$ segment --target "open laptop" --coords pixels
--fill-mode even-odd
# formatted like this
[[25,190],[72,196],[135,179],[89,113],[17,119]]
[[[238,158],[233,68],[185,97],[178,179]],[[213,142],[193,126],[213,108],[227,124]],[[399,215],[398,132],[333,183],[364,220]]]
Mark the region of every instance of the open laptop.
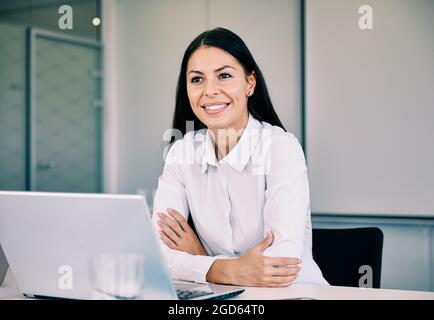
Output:
[[4,255],[1,245],[0,246],[0,286],[2,285],[8,268],[8,264],[5,256]]
[[[193,299],[228,298],[244,292],[244,288],[211,284],[206,285],[184,282],[172,283],[158,239],[152,225],[150,214],[145,199],[139,195],[78,194],[71,193],[10,192],[0,191],[0,242],[20,290],[25,296],[38,297],[51,297],[81,299],[89,299],[93,298],[89,270],[89,259],[100,254],[136,253],[145,255],[145,286],[144,299],[170,299],[189,298]],[[60,285],[65,270],[69,270],[72,284],[67,286]]]

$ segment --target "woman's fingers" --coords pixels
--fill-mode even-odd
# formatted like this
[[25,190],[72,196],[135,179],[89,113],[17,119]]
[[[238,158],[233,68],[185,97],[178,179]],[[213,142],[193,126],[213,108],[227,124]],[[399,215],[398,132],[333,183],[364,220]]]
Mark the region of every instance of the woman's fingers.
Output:
[[[158,215],[163,223],[169,227],[176,233],[178,237],[181,237],[183,232],[178,222],[175,220],[162,213],[158,213]],[[161,224],[160,225],[161,227]]]
[[300,267],[296,266],[292,266],[290,267],[267,267],[266,272],[267,275],[272,276],[291,276],[296,275],[299,273],[300,269]]
[[273,233],[270,230],[267,234],[267,235],[263,240],[253,247],[252,246],[251,250],[258,251],[261,253],[271,245],[273,241],[274,237]]
[[274,287],[287,287],[293,284],[295,280],[294,281],[286,282],[287,283],[273,284],[270,286]]
[[159,226],[161,230],[162,231],[164,232],[166,236],[170,238],[175,244],[177,244],[180,238],[179,237],[173,230],[170,226],[166,225],[164,222],[160,221],[158,221]]
[[291,282],[283,283],[276,286],[279,287],[287,287],[293,284],[294,282],[293,281]]
[[184,231],[188,231],[190,229],[188,224],[185,218],[179,213],[176,210],[168,208],[167,210],[170,216],[174,218]]
[[265,264],[269,266],[296,266],[300,264],[301,262],[301,260],[297,258],[285,257],[280,258],[276,257],[264,257],[265,261]]
[[294,282],[296,280],[297,276],[295,275],[291,276],[278,276],[270,277],[267,282],[272,285],[281,285],[289,283],[289,284]]
[[166,244],[169,248],[177,250],[177,246],[175,242],[170,238],[162,231],[160,231],[160,235],[162,239]]

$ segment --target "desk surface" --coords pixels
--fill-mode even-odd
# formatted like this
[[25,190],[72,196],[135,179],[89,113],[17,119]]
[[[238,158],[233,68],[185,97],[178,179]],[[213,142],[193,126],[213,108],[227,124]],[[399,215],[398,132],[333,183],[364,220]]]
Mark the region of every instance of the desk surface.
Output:
[[[409,291],[405,290],[375,289],[331,286],[325,286],[306,284],[298,284],[284,288],[269,288],[247,287],[244,293],[232,299],[235,300],[279,300],[305,298],[310,298],[320,300],[411,300],[434,300],[434,292]],[[9,269],[4,283],[0,290],[0,300],[5,299],[27,299],[18,291],[13,275]]]

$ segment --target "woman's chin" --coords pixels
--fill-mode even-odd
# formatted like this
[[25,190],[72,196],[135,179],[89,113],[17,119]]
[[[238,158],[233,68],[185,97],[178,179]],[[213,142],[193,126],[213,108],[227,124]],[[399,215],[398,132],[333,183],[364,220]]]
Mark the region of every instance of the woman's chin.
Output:
[[227,114],[222,114],[220,115],[214,115],[210,116],[206,115],[203,116],[203,120],[202,122],[210,129],[223,129],[227,128],[230,122],[227,116]]
[[211,121],[210,122],[207,118],[208,121],[205,122],[205,126],[206,125],[208,129],[215,130],[223,130],[228,128],[230,123],[231,122],[224,119],[214,119]]

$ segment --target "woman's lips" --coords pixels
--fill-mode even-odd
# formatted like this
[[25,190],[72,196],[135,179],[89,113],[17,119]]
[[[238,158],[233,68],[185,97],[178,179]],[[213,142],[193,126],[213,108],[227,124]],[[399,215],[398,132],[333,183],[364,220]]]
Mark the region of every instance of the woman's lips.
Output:
[[211,114],[213,115],[218,114],[226,110],[230,103],[218,103],[214,104],[208,104],[202,107],[205,111],[207,114]]

